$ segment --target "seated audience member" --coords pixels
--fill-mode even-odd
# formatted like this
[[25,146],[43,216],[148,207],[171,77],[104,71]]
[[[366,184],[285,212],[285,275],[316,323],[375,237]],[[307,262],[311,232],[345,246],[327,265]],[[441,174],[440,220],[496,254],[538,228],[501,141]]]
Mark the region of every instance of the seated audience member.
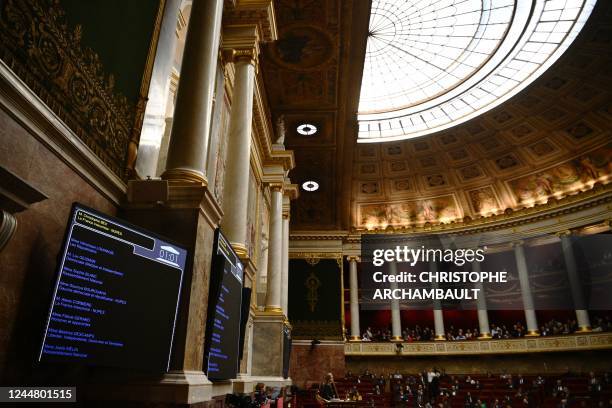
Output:
[[561,378],[560,380],[557,380],[552,392],[553,397],[557,398],[555,397],[561,396],[564,390],[564,389]]
[[424,391],[421,385],[420,384],[416,394],[414,398],[414,407],[423,407],[425,402],[425,398]]
[[268,401],[268,396],[266,392],[265,385],[264,383],[257,383],[255,387],[254,398],[254,402],[259,406],[265,405]]
[[359,392],[356,386],[353,386],[349,392],[347,394],[346,399],[352,401],[361,401],[362,399],[362,397]]
[[454,340],[466,340],[466,336],[464,334],[462,329],[459,329],[457,334],[454,338]]
[[384,374],[380,374],[377,379],[376,381],[379,386],[384,390],[386,383],[385,377],[382,375]]
[[391,333],[389,329],[385,329],[384,331],[383,329],[381,336],[383,341],[389,341],[391,337]]
[[596,377],[594,372],[592,370],[589,374],[588,383],[588,389],[592,397],[594,398],[601,392],[602,388],[600,380]]

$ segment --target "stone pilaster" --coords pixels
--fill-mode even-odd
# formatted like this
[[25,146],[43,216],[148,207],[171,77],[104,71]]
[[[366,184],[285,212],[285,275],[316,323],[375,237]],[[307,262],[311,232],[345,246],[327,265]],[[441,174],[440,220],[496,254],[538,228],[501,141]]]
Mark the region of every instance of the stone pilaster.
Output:
[[164,13],[157,45],[156,53],[150,80],[148,96],[137,153],[136,164],[136,172],[140,178],[154,177],[158,175],[158,165],[160,150],[166,126],[166,110],[169,97],[171,75],[176,51],[177,37],[176,33],[178,16],[181,0],[167,0],[164,6]]

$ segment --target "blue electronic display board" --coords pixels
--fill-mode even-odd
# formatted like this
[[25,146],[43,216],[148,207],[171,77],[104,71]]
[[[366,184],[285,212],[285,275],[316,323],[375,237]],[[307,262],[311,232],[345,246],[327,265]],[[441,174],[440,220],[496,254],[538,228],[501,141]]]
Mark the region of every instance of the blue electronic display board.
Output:
[[226,380],[236,377],[239,363],[239,353],[243,280],[244,267],[242,263],[230,244],[218,229],[215,236],[215,245],[213,251],[206,332],[206,336],[204,369],[211,380]]
[[187,250],[156,235],[118,219],[100,213],[76,203],[71,213],[59,261],[58,272],[39,358],[40,362],[79,362],[83,364],[138,368],[157,371],[168,371],[182,281],[187,257]]

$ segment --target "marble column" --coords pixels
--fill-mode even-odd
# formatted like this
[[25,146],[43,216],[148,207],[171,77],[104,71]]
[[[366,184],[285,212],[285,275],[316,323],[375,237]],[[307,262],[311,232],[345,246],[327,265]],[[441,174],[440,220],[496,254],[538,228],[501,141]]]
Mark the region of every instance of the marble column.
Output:
[[[399,299],[391,299],[391,341],[402,341],[400,308]],[[396,262],[390,262],[389,265],[389,271],[390,275],[397,275],[397,266]],[[397,282],[391,282],[389,283],[391,291],[399,288]]]
[[248,254],[246,246],[247,238],[247,222],[250,164],[251,138],[253,110],[253,98],[255,71],[255,65],[254,54],[242,53],[234,57],[235,75],[229,126],[226,167],[224,179],[224,189],[223,208],[225,216],[222,221],[222,229],[235,250],[242,259]]
[[[281,305],[285,316],[288,316],[288,292],[289,270],[289,224],[290,220],[288,211],[283,211],[282,228],[282,264],[281,287]],[[288,197],[285,197],[288,201]]]
[[446,340],[444,322],[443,316],[443,312],[441,308],[433,310],[434,316],[434,333],[435,335],[434,340],[438,341],[442,341]]
[[522,298],[527,328],[527,336],[539,336],[539,330],[530,286],[528,269],[525,255],[523,242],[514,242],[514,251]]
[[358,277],[357,268],[358,257],[354,256],[348,256],[349,266],[349,275],[350,297],[350,306],[351,328],[351,335],[349,340],[355,341],[359,341],[361,338],[360,332],[359,311]]
[[283,198],[282,185],[280,184],[270,184],[271,194],[270,223],[268,255],[267,291],[266,296],[265,310],[271,312],[277,312],[282,313],[281,301],[282,267],[282,252],[283,244],[282,240],[283,236],[282,208]]
[[[488,313],[486,301],[486,297],[484,289],[482,282],[478,282],[474,285],[476,289],[479,289],[477,303],[477,311],[479,327],[480,336],[478,337],[481,339],[489,339],[491,338],[489,321],[488,317]],[[475,272],[481,272],[481,263],[476,261],[472,262],[472,270]]]
[[[442,341],[446,340],[444,321],[442,306],[440,300],[433,300],[434,334],[434,340],[438,341]],[[432,272],[437,272],[437,264],[434,262],[430,262],[429,265]],[[438,288],[438,283],[433,281],[432,286],[433,290]]]
[[212,111],[212,104],[219,51],[223,5],[223,0],[202,1],[193,2],[183,57],[173,125],[166,164],[166,169],[162,175],[164,179],[191,181],[207,184],[206,173],[206,162]]
[[160,149],[166,126],[166,110],[169,97],[170,77],[172,71],[177,41],[176,29],[178,16],[181,0],[168,0],[164,6],[164,13],[158,40],[155,58],[151,75],[147,101],[139,144],[136,162],[136,172],[142,178],[153,177],[157,176],[157,172]]
[[571,231],[566,231],[566,232],[559,234],[567,272],[571,290],[579,331],[583,332],[587,332],[591,331],[590,319],[586,307],[582,285],[582,284],[578,270],[571,239]]

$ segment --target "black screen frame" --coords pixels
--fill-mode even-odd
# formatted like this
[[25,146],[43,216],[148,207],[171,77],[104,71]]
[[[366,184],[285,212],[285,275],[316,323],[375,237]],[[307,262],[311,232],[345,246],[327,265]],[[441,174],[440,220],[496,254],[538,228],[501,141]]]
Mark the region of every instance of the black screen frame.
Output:
[[[134,369],[153,373],[168,372],[171,364],[175,342],[174,342],[180,317],[179,313],[183,300],[182,294],[184,287],[186,271],[190,266],[190,252],[188,248],[176,241],[137,225],[113,215],[110,215],[78,202],[74,201],[71,206],[64,233],[56,258],[56,264],[47,297],[48,303],[44,320],[41,329],[40,345],[36,350],[37,355],[33,356],[34,365],[41,367],[51,364],[56,365],[98,367],[108,367]],[[52,314],[55,297],[61,276],[63,263],[62,262],[67,252],[67,247],[74,218],[78,210],[89,212],[99,217],[136,231],[177,247],[185,251],[186,255],[185,265],[181,273],[175,314],[171,337],[171,343],[168,355],[166,369],[162,371],[144,367],[136,367],[129,365],[116,365],[100,363],[93,363],[86,361],[43,361],[41,355]]]
[[214,240],[211,263],[210,282],[208,296],[208,303],[205,334],[204,353],[202,365],[202,370],[206,373],[209,380],[214,381],[225,381],[236,377],[239,371],[240,360],[240,334],[242,315],[242,299],[244,284],[244,274],[239,299],[241,303],[239,309],[240,317],[239,315],[236,323],[238,326],[237,346],[233,376],[228,376],[218,377],[208,372],[208,367],[210,350],[212,343],[212,327],[215,316],[214,311],[219,299],[223,277],[223,265],[225,261],[224,257],[218,254],[219,242],[221,236],[228,245],[230,250],[239,262],[242,262],[228,240],[222,232],[220,228],[217,228],[214,235]]

